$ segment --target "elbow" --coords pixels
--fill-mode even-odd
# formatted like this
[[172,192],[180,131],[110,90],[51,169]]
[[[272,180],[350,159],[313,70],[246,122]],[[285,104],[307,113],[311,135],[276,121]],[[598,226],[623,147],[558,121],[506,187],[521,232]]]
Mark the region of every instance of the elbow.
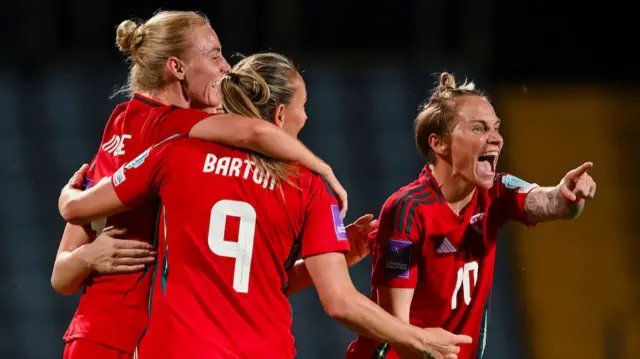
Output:
[[348,296],[341,294],[335,296],[335,298],[327,298],[322,300],[322,304],[325,311],[330,317],[340,322],[349,321],[349,315],[354,312],[350,309],[350,305],[353,301],[348,300]]
[[59,210],[61,215],[65,221],[71,224],[76,225],[81,225],[86,224],[82,220],[83,218],[79,216],[74,200],[67,200],[69,201],[62,202],[59,206]]
[[81,288],[76,288],[72,287],[61,282],[57,275],[55,269],[51,277],[51,285],[55,292],[60,295],[68,296],[76,294],[79,290]]

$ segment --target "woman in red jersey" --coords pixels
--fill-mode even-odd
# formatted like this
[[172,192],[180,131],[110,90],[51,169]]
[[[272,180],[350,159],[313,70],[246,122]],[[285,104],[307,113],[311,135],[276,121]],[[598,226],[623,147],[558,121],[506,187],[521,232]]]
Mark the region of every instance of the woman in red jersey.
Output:
[[[495,257],[496,243],[499,228],[508,220],[530,225],[554,219],[574,219],[583,211],[584,199],[593,199],[597,186],[587,171],[593,164],[588,162],[568,172],[556,187],[540,187],[508,174],[496,172],[496,166],[504,142],[499,132],[500,121],[488,99],[469,82],[457,87],[453,75],[442,73],[439,84],[415,121],[415,138],[418,147],[428,162],[417,180],[400,189],[387,200],[381,211],[379,229],[372,246],[372,298],[390,313],[403,321],[422,327],[440,327],[458,334],[464,334],[473,338],[474,345],[463,345],[458,355],[460,359],[482,358],[486,341],[487,320]],[[360,337],[348,349],[346,358],[397,358],[399,354],[383,342]]]
[[[189,139],[172,139],[151,148],[138,158],[118,170],[111,179],[83,192],[66,185],[60,197],[60,211],[65,220],[80,224],[136,206],[148,198],[159,195],[165,208],[163,220],[167,234],[160,240],[162,269],[154,286],[151,321],[140,347],[140,358],[171,359],[184,358],[260,358],[289,359],[296,355],[291,331],[290,306],[283,289],[304,271],[313,281],[326,312],[351,329],[375,340],[389,342],[416,357],[455,358],[459,343],[469,343],[469,337],[453,335],[442,330],[425,330],[403,323],[384,311],[357,291],[350,280],[344,253],[349,248],[339,212],[321,181],[310,172],[256,154]],[[296,135],[305,124],[306,87],[292,62],[280,55],[268,53],[250,56],[241,61],[221,82],[224,106],[230,112],[267,120]],[[298,255],[305,259],[296,273],[289,271]]]
[[[331,168],[315,156],[295,138],[273,124],[231,114],[210,115],[197,109],[220,107],[220,99],[216,84],[229,69],[216,34],[204,16],[195,12],[163,11],[141,24],[128,20],[118,26],[116,40],[120,50],[127,54],[131,62],[127,89],[132,100],[117,106],[107,124],[99,150],[91,165],[86,188],[112,174],[121,165],[130,161],[149,146],[171,135],[177,134],[250,149],[275,158],[299,163],[322,175],[342,200],[343,214],[347,207],[346,193],[332,173]],[[90,357],[103,358],[130,358],[147,322],[147,300],[151,276],[139,272],[153,261],[154,252],[151,244],[155,230],[157,204],[148,204],[128,213],[99,220],[86,227],[67,225],[60,244],[51,279],[53,287],[60,293],[71,294],[83,288],[78,309],[65,335],[65,357],[70,359]],[[92,241],[106,227],[118,227],[132,241],[115,240],[103,235]]]

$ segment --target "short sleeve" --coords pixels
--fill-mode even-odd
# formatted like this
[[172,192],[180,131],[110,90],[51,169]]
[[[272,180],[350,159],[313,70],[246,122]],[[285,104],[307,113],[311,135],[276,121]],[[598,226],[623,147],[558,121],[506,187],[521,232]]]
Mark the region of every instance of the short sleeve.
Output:
[[328,192],[322,180],[317,175],[313,175],[313,178],[309,187],[308,199],[306,207],[304,225],[302,231],[301,252],[302,258],[332,252],[349,252],[349,244],[346,231],[337,202]]
[[157,143],[173,135],[181,135],[187,137],[192,128],[199,122],[213,115],[196,109],[174,107],[158,119],[151,133],[151,139],[150,143]]
[[526,219],[524,207],[526,198],[532,189],[539,187],[536,183],[530,183],[510,174],[505,173],[501,173],[496,176],[496,180],[493,187],[490,191],[492,203],[491,211],[499,216],[499,222],[503,223],[507,221],[516,221],[528,225],[534,225]]
[[420,222],[421,217],[419,213],[421,207],[419,206],[412,211],[401,211],[402,203],[390,206],[383,211],[379,219],[381,229],[378,230],[373,246],[373,255],[374,259],[372,280],[373,284],[393,288],[415,288],[418,280],[418,268],[422,255],[422,226]]
[[111,179],[112,184],[117,195],[121,202],[130,208],[136,207],[150,197],[157,194],[162,180],[162,170],[165,162],[165,158],[174,142],[164,141],[161,143],[151,147],[142,153],[132,161],[119,168],[113,175]]

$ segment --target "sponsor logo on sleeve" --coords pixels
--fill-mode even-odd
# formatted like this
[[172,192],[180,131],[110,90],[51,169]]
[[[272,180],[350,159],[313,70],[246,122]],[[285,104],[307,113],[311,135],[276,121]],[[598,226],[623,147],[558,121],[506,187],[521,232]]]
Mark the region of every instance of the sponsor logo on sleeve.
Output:
[[112,181],[113,181],[114,186],[118,186],[120,184],[125,181],[126,178],[124,172],[124,167],[122,167],[119,169],[114,173]]
[[413,243],[407,240],[394,239],[390,239],[387,243],[385,266],[385,272],[388,276],[409,279],[409,270],[411,259],[411,254]]
[[335,230],[338,240],[347,240],[347,235],[346,231],[340,212],[339,206],[335,205],[331,205],[331,209],[333,220]]

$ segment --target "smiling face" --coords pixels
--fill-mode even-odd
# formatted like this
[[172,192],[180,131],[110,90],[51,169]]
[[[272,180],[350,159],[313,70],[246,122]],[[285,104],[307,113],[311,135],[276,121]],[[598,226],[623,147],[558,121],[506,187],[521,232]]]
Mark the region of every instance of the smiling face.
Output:
[[188,36],[188,40],[191,46],[187,51],[186,56],[185,88],[192,107],[201,109],[204,108],[215,108],[221,105],[220,95],[216,86],[224,74],[230,71],[230,66],[222,54],[221,44],[215,31],[207,24],[195,28]]
[[463,96],[455,99],[457,113],[455,124],[448,139],[449,155],[453,171],[469,182],[481,188],[488,189],[492,187],[499,156],[503,146],[503,139],[499,132],[500,122],[491,104],[482,96]]

